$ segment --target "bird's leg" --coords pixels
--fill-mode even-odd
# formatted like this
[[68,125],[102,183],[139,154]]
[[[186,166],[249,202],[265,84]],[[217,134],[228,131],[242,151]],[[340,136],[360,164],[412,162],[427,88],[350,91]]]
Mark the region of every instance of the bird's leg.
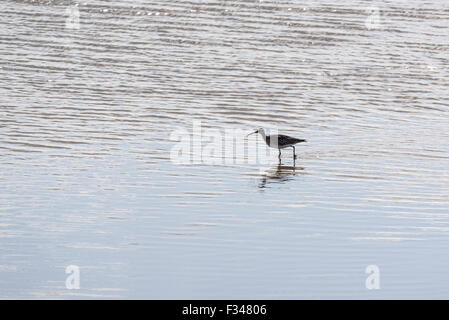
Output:
[[293,150],[293,159],[296,159],[297,157],[295,153],[295,146],[292,146]]
[[281,149],[277,149],[279,150],[279,158],[281,158]]

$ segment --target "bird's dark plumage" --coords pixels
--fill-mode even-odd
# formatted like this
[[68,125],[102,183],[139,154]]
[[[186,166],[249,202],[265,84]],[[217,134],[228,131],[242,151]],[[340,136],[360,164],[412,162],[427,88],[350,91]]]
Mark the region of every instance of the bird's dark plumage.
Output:
[[280,147],[281,148],[293,145],[297,143],[303,142],[307,142],[306,141],[305,139],[299,139],[292,137],[284,135],[269,135],[271,136],[266,136],[266,141],[267,145],[272,146]]

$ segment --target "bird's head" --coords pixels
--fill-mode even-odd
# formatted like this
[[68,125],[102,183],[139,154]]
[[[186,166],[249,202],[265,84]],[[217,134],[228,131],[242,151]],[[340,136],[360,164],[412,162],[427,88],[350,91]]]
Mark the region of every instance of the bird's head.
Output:
[[260,129],[257,129],[253,132],[252,132],[246,136],[248,136],[254,134],[260,133],[264,134],[265,132],[263,128],[258,128]]

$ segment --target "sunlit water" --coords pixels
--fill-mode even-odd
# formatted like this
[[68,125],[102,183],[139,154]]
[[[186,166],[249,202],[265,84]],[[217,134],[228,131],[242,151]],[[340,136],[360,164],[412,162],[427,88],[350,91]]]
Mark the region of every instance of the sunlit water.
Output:
[[[449,3],[445,1],[300,1],[96,1],[74,2],[58,0],[3,0],[0,5],[0,298],[429,298],[449,298],[449,70]],[[215,163],[180,164],[169,157],[176,142],[169,136],[176,130],[190,131],[200,121],[205,135],[210,130],[252,130],[262,126],[309,141],[297,147],[298,159],[293,163],[290,149],[283,151],[282,163],[278,166],[276,150],[269,165],[251,162],[229,163],[226,153]],[[66,289],[66,268],[69,264],[80,267],[80,289]],[[381,288],[369,290],[366,285],[368,265],[379,266]],[[246,143],[262,145],[260,136],[252,135]]]

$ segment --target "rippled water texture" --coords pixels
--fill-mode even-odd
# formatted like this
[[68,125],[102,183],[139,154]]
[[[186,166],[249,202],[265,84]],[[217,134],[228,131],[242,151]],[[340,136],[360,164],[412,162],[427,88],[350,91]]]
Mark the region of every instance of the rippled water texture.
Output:
[[[121,1],[1,0],[0,13],[0,298],[363,298],[449,298],[449,129],[449,4],[446,0],[374,1],[219,1]],[[275,149],[270,163],[224,161],[230,154],[216,154],[214,164],[203,162],[179,164],[170,156],[176,141],[170,137],[174,131],[190,134],[200,121],[204,135],[210,132],[250,132],[259,127],[309,140],[297,147],[298,159],[294,163],[289,149],[284,151],[279,166]],[[66,288],[66,266],[79,266],[80,290]],[[378,266],[381,288],[369,290],[368,265]],[[252,135],[244,143],[264,147],[260,136]]]

